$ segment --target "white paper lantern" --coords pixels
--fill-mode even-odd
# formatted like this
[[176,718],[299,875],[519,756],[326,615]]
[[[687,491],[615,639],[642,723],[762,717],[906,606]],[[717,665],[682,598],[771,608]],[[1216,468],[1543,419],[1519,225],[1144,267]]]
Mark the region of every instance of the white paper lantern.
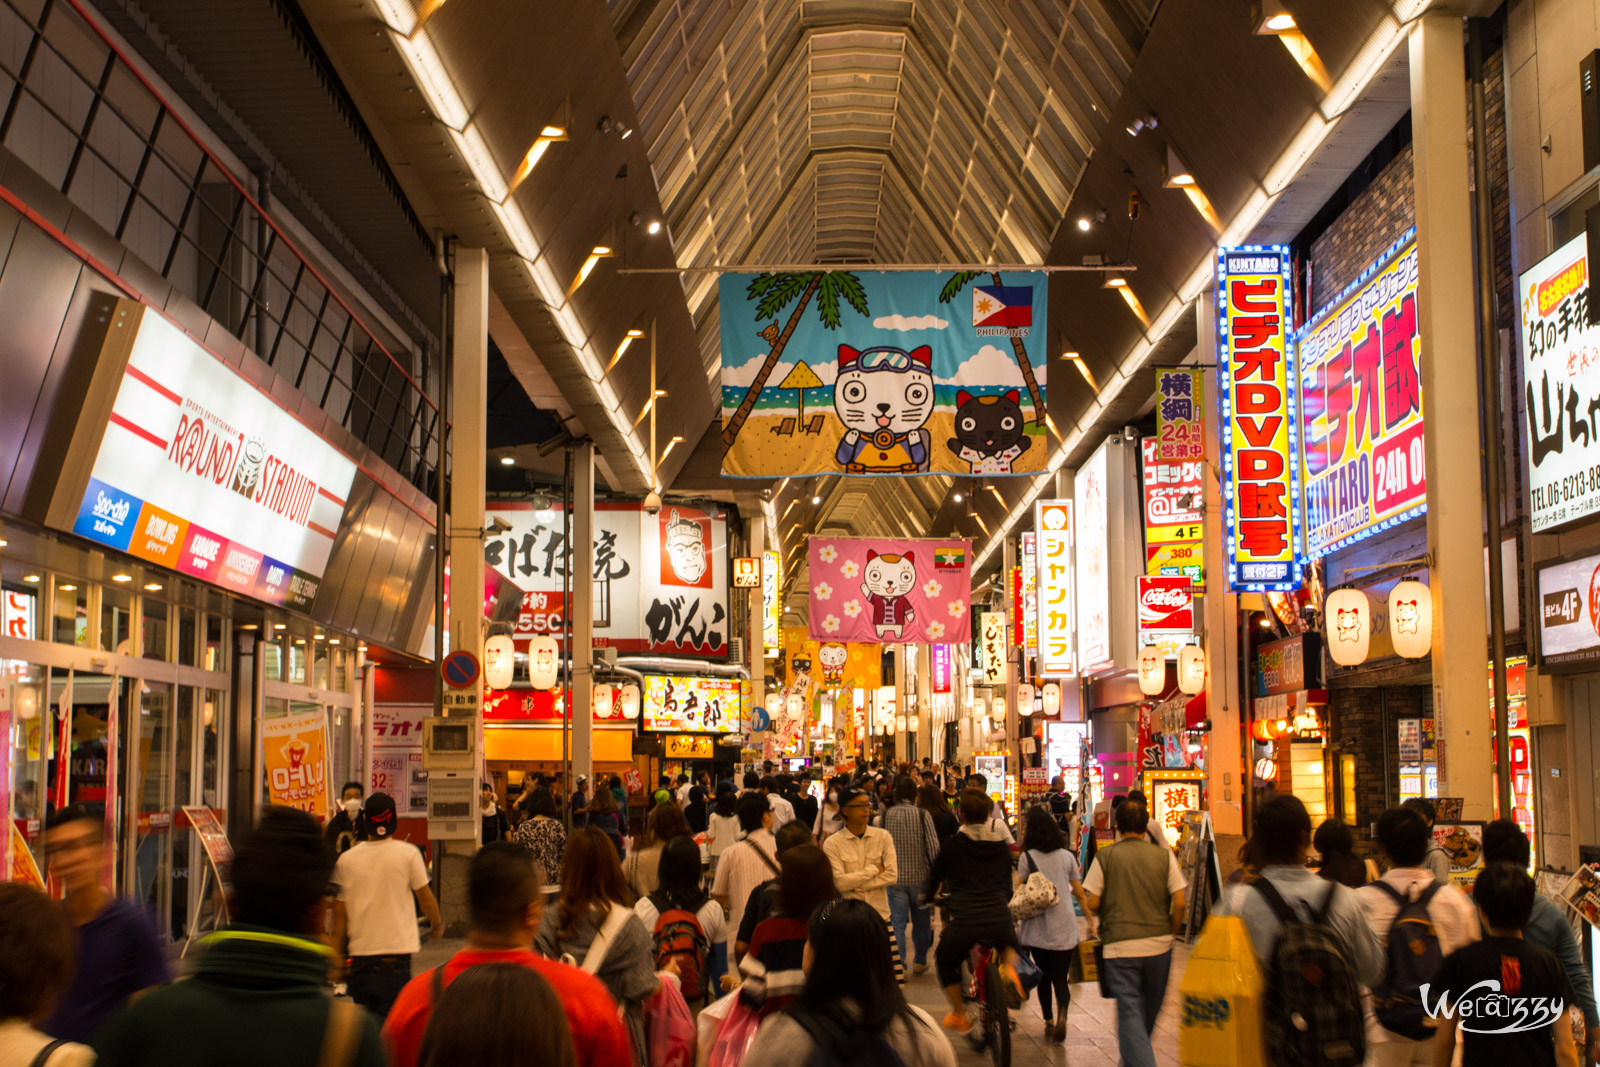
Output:
[[621,688],[619,703],[621,712],[624,718],[631,721],[638,719],[640,712],[640,690],[638,684],[628,683]]
[[611,718],[614,712],[615,691],[609,683],[597,683],[593,686],[592,695],[592,703],[593,713],[596,718],[605,719]]
[[558,678],[561,656],[561,646],[553,636],[540,636],[532,639],[529,646],[529,666],[530,684],[534,689],[548,690],[554,688]]
[[1048,681],[1042,688],[1043,714],[1048,718],[1056,718],[1061,712],[1061,689],[1058,683]]
[[907,728],[907,717],[903,715],[898,715],[895,721],[896,732],[905,733]]
[[1390,592],[1388,602],[1388,615],[1391,638],[1396,653],[1405,658],[1416,659],[1426,656],[1431,651],[1432,600],[1431,589],[1422,583],[1409,579],[1397,583]]
[[1367,595],[1362,591],[1350,588],[1334,590],[1326,596],[1324,609],[1326,642],[1329,654],[1335,663],[1342,666],[1356,666],[1364,663],[1368,656],[1371,632],[1370,621],[1370,605]]
[[1032,715],[1034,708],[1035,694],[1033,686],[1024,684],[1018,686],[1018,706],[1020,715]]
[[794,719],[803,719],[805,714],[805,700],[803,696],[797,693],[792,693],[787,697],[786,706],[787,714]]
[[1165,689],[1166,665],[1165,655],[1158,646],[1148,645],[1140,649],[1138,661],[1138,679],[1141,692],[1147,696],[1157,696]]
[[498,690],[507,688],[512,684],[514,665],[514,647],[511,637],[504,635],[494,635],[485,641],[483,663],[485,684],[490,688]]
[[918,715],[912,714],[908,719],[908,728],[910,733],[918,733],[920,729],[920,719]]
[[994,721],[1004,723],[1007,717],[1007,709],[1005,697],[1002,695],[993,697],[991,704],[992,711],[991,716]]
[[1205,688],[1206,668],[1206,657],[1200,646],[1193,644],[1181,646],[1179,651],[1177,675],[1180,692],[1187,695],[1199,694]]

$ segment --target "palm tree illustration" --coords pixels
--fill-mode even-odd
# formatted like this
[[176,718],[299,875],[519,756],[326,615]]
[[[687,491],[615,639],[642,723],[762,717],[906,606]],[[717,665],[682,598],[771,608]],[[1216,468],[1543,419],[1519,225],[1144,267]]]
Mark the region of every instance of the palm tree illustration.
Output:
[[[1033,410],[1035,423],[1042,423],[1046,412],[1044,400],[1021,337],[1012,336],[1010,340],[1029,395]],[[981,276],[983,272],[955,272],[940,291],[939,302],[948,304],[976,279]],[[990,274],[993,286],[1003,285],[999,272],[994,272]]]
[[747,289],[747,300],[758,300],[756,315],[757,320],[772,318],[791,302],[798,300],[782,332],[773,343],[770,351],[737,409],[724,428],[722,438],[726,448],[733,445],[773,372],[808,303],[816,296],[819,319],[830,330],[838,329],[841,323],[841,297],[856,311],[864,316],[869,314],[866,294],[858,277],[851,272],[832,271],[828,272],[762,273],[753,278]]

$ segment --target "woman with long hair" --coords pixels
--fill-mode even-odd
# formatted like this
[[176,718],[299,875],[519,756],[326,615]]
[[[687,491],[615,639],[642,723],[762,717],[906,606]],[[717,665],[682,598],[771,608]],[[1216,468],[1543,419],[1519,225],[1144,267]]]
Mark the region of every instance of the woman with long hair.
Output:
[[838,897],[830,859],[815,845],[797,845],[780,853],[781,874],[778,880],[778,899],[772,914],[755,925],[748,949],[738,966],[744,981],[740,994],[743,1002],[767,1015],[787,1007],[799,996],[804,984],[803,956],[809,933],[809,918],[816,908]]
[[829,1048],[837,1059],[847,1061],[899,1062],[907,1067],[956,1067],[956,1057],[950,1042],[926,1013],[908,1004],[894,976],[893,951],[887,926],[874,908],[862,901],[838,898],[825,903],[810,916],[803,965],[806,978],[797,1003],[763,1021],[747,1053],[746,1062],[771,1067],[808,1064],[819,1048]]
[[567,838],[565,827],[557,817],[555,797],[545,788],[535,788],[525,793],[519,805],[524,817],[513,832],[513,841],[523,847],[538,865],[543,874],[546,895],[558,891],[561,879],[563,855]]
[[613,845],[619,859],[624,854],[622,816],[615,800],[614,794],[607,788],[601,787],[596,789],[595,796],[589,803],[587,825],[601,831]]
[[918,789],[916,801],[917,805],[928,812],[933,820],[938,840],[941,845],[958,831],[959,823],[944,796],[937,787],[931,784],[925,784]]
[[694,785],[688,791],[688,802],[684,809],[684,816],[692,834],[706,833],[708,829],[709,810],[705,789],[699,785]]
[[1351,888],[1359,888],[1377,877],[1376,865],[1371,859],[1365,860],[1354,855],[1354,841],[1349,826],[1340,819],[1330,818],[1317,827],[1313,837],[1313,846],[1321,858],[1321,864],[1317,874],[1325,880],[1338,882]]
[[[633,1037],[636,1063],[642,1063],[645,1046],[642,1005],[657,989],[660,982],[654,967],[652,937],[640,918],[627,904],[627,892],[616,852],[606,834],[592,826],[574,830],[566,846],[560,897],[555,907],[546,908],[536,940],[536,949],[545,956],[583,966],[598,977],[622,1009],[623,1019]],[[599,953],[598,962],[585,966],[590,950]]]
[[628,855],[624,864],[625,879],[636,899],[645,897],[656,890],[658,882],[657,871],[665,844],[675,838],[692,836],[682,812],[676,803],[669,801],[655,805],[647,818],[642,842]]
[[682,990],[686,999],[692,1000],[708,991],[718,989],[718,980],[726,968],[726,914],[721,905],[712,899],[703,886],[699,847],[690,836],[676,836],[666,841],[659,852],[658,885],[650,894],[639,897],[634,910],[652,936],[661,916],[673,910],[685,911],[694,916],[708,942],[705,965],[700,976],[701,989],[691,989],[685,983]]
[[418,1059],[418,1067],[456,1067],[460,1064],[539,1064],[554,1067],[577,1067],[574,1048],[565,1010],[549,982],[532,969],[511,963],[486,963],[470,967],[448,984],[438,998],[423,1036]]
[[[1069,976],[1071,959],[1079,941],[1077,917],[1069,901],[1069,894],[1077,898],[1086,917],[1091,915],[1078,866],[1048,805],[1037,805],[1029,810],[1024,823],[1023,850],[1018,861],[1018,878],[1025,882],[1033,871],[1039,871],[1055,885],[1059,902],[1043,914],[1024,920],[1020,925],[1019,942],[1043,974],[1038,993],[1046,1040],[1054,1044],[1064,1041],[1070,998]],[[1059,1017],[1053,1014],[1052,990],[1059,1005]]]
[[819,847],[828,836],[842,829],[844,824],[839,805],[839,795],[851,787],[850,778],[842,775],[835,778],[830,782],[819,810],[813,830],[813,835]]
[[739,841],[741,836],[741,827],[737,814],[737,791],[730,781],[725,780],[718,785],[714,809],[708,820],[708,847],[711,869],[714,874],[719,856]]

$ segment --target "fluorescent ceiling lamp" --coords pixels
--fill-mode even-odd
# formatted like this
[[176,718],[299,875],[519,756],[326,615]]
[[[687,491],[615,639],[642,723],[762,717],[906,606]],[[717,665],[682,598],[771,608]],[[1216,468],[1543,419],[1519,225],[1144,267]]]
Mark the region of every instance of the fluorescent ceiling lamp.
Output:
[[681,436],[673,436],[669,441],[660,456],[658,462],[664,462],[676,444],[685,439]]
[[529,149],[510,182],[510,191],[514,191],[532,171],[552,143],[569,140],[567,131],[564,127],[547,124]]
[[605,373],[609,374],[631,345],[633,341],[644,336],[644,331],[639,329],[629,329],[619,343],[610,362],[605,369]]
[[417,15],[409,0],[374,0],[379,16],[388,27],[397,33],[409,37],[416,28],[418,21]]
[[510,455],[505,455],[500,458],[500,463],[505,466],[512,466],[516,463],[514,457]]
[[470,114],[428,35],[424,32],[410,38],[394,32],[391,36],[397,49],[411,71],[414,79],[423,93],[436,117],[449,128],[456,131],[464,130],[470,119]]
[[476,124],[470,124],[462,131],[450,131],[457,148],[486,198],[496,203],[501,203],[506,199],[507,189],[503,176]]
[[614,255],[614,250],[610,246],[596,244],[586,258],[566,291],[566,297],[570,298],[586,280],[600,259]]
[[1253,32],[1259,35],[1272,35],[1296,29],[1297,23],[1280,0],[1252,0],[1251,9]]

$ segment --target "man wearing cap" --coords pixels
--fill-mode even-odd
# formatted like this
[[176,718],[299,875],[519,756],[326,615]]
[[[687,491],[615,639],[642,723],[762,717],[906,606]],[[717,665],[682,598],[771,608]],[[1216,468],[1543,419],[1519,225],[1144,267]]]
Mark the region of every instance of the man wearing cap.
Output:
[[430,925],[430,940],[442,937],[442,917],[429,885],[429,876],[420,851],[409,843],[394,840],[398,814],[392,796],[379,792],[368,797],[364,811],[367,837],[340,856],[332,875],[337,894],[333,906],[333,942],[337,958],[349,960],[347,983],[351,998],[383,1019],[411,976],[411,958],[420,948],[415,908],[419,908]]

